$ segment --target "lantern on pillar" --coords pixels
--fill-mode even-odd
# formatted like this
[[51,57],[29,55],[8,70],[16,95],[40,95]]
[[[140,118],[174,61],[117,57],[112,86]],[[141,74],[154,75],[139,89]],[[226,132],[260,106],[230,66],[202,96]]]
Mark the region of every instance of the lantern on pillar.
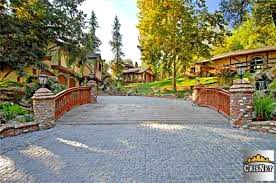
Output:
[[41,74],[38,76],[39,82],[44,88],[46,84],[48,79],[48,76],[44,74]]
[[238,64],[237,67],[237,74],[239,75],[240,79],[243,79],[243,76],[245,72],[245,68],[243,64]]

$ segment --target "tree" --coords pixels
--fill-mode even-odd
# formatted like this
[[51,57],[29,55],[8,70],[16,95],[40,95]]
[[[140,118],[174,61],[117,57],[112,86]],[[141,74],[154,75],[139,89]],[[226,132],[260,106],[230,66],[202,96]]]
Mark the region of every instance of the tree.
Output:
[[78,57],[81,57],[81,50],[83,46],[86,41],[86,34],[82,31],[85,27],[85,22],[86,14],[82,11],[78,9],[79,5],[85,0],[54,0],[51,7],[51,17],[52,15],[51,23],[51,27],[49,27],[52,32],[53,39],[58,39],[61,44],[60,45],[62,48],[68,51],[69,55],[67,62],[69,66],[76,63]]
[[262,26],[264,25],[271,24],[272,21],[276,27],[276,0],[271,0],[269,1],[252,1],[254,2],[252,6],[252,14],[256,21],[256,22]]
[[250,2],[251,4],[251,10],[244,19],[239,26],[233,28],[230,36],[226,36],[222,44],[215,48],[213,54],[219,54],[232,51],[243,49],[249,49],[258,48],[271,45],[276,45],[276,30],[274,20],[273,18],[274,8],[276,8],[276,0],[269,1],[254,1]]
[[220,10],[223,12],[225,20],[230,23],[228,24],[233,27],[237,27],[242,24],[246,16],[250,10],[251,3],[249,2],[252,0],[221,0],[220,6]]
[[67,50],[70,54],[69,64],[74,62],[79,55],[79,51],[83,41],[84,35],[82,30],[84,26],[84,22],[85,16],[83,12],[78,10],[78,6],[83,1],[67,0],[54,0],[52,4],[46,0],[11,0],[7,1],[1,1],[0,8],[1,12],[0,21],[0,66],[6,65],[10,66],[12,70],[16,70],[20,76],[24,74],[23,68],[29,66],[41,69],[46,67],[41,63],[41,59],[46,53],[49,42],[56,40],[60,41],[60,46]]
[[172,87],[175,92],[176,90],[176,82],[177,74],[184,71],[193,61],[195,59],[201,56],[209,56],[212,45],[216,44],[223,34],[222,34],[224,26],[223,21],[223,17],[219,13],[211,14],[208,12],[204,1],[192,1],[188,0],[184,1],[180,0],[170,1],[171,0],[156,1],[138,0],[138,6],[140,10],[139,15],[139,22],[138,26],[140,33],[140,43],[142,51],[142,57],[143,61],[151,65],[157,65],[164,70],[168,70],[172,75]]
[[221,46],[215,48],[213,54],[219,54],[237,50],[246,49],[260,48],[266,46],[272,45],[276,45],[276,31],[275,26],[271,20],[270,24],[266,23],[265,25],[260,25],[257,20],[253,17],[248,17],[247,20],[242,23],[239,27],[234,29],[231,36],[226,37],[224,43],[220,45]]
[[90,47],[91,52],[95,53],[99,51],[99,46],[100,48],[101,43],[100,39],[96,36],[96,29],[100,27],[99,26],[98,24],[96,15],[94,11],[92,11],[91,16],[91,18],[89,22],[89,28],[90,28],[89,32],[88,36],[89,35],[90,44],[91,48]]
[[114,58],[111,63],[112,64],[113,76],[118,80],[120,80],[122,76],[123,63],[123,59],[122,58],[124,55],[122,48],[123,44],[122,43],[122,36],[120,32],[120,29],[121,25],[117,16],[115,16],[112,33],[112,39],[109,43],[111,47],[112,51],[114,55]]
[[131,65],[129,66],[134,66],[134,62],[130,59],[125,59],[123,62],[126,64]]
[[240,26],[247,18],[253,11],[253,14],[258,22],[262,24],[268,22],[269,24],[271,19],[275,20],[274,21],[275,26],[276,24],[276,0],[263,1],[259,0],[221,0],[220,7],[221,12],[223,12],[225,20],[228,22],[231,27],[235,27],[236,28]]
[[100,48],[101,43],[100,39],[96,36],[96,31],[99,26],[97,20],[96,14],[92,10],[91,16],[88,27],[89,27],[89,32],[85,34],[83,43],[81,44],[83,45],[80,50],[79,59],[79,66],[80,64],[82,71],[83,69],[83,67],[87,67],[92,73],[93,71],[92,67],[94,62],[87,59],[87,55],[90,53],[95,53],[99,51],[99,46]]
[[49,20],[49,5],[47,2],[39,1],[18,1],[15,0],[7,2],[6,0],[1,2],[0,31],[0,66],[7,65],[13,70],[17,71],[20,76],[24,75],[23,68],[27,66],[31,66],[41,68],[45,66],[39,61],[45,54],[45,48],[49,39],[50,35],[47,28]]

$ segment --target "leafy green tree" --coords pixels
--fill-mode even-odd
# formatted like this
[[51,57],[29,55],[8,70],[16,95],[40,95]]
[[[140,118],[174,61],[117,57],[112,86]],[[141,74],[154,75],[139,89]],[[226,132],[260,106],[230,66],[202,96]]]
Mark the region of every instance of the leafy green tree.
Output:
[[265,25],[261,26],[260,26],[258,22],[255,18],[251,17],[249,18],[243,22],[241,26],[233,30],[232,35],[225,38],[225,40],[223,44],[215,48],[213,54],[219,54],[228,52],[236,50],[258,48],[271,45],[276,45],[276,31],[275,26],[271,20],[270,24],[266,23]]
[[172,86],[173,90],[176,90],[176,82],[177,74],[185,72],[186,68],[190,66],[195,59],[202,56],[210,56],[211,46],[216,44],[223,34],[224,26],[223,17],[218,13],[212,14],[207,11],[205,1],[192,1],[188,0],[184,1],[180,0],[170,1],[171,0],[156,1],[138,0],[139,14],[139,23],[138,27],[140,32],[140,42],[142,53],[142,59],[150,65],[156,65],[164,70],[169,72],[172,76]]
[[41,68],[45,67],[40,61],[41,57],[45,56],[45,48],[50,37],[47,27],[50,19],[49,16],[49,6],[47,2],[39,1],[20,1],[12,0],[8,2],[6,1],[1,1],[0,32],[0,66],[7,65],[18,72],[19,75],[24,75],[23,68],[27,66],[31,66]]
[[125,59],[123,62],[126,64],[131,65],[129,66],[134,66],[134,64],[133,60],[129,59]]
[[235,27],[237,27],[242,24],[242,23],[246,17],[246,16],[250,10],[251,3],[249,2],[252,0],[221,0],[220,6],[220,10],[223,12],[225,20],[228,22],[229,22],[230,26]]
[[252,1],[254,2],[252,8],[252,13],[257,23],[261,25],[261,26],[269,24],[271,24],[271,22],[274,22],[275,27],[276,25],[276,0],[262,1],[258,0],[260,1]]
[[41,62],[41,58],[46,54],[48,43],[56,39],[61,43],[60,46],[67,50],[70,54],[69,64],[74,62],[78,56],[80,48],[84,39],[84,35],[83,31],[85,16],[83,12],[78,10],[78,6],[83,1],[67,0],[54,0],[52,4],[46,0],[10,0],[8,1],[1,1],[0,8],[1,12],[0,21],[0,66],[7,65],[11,67],[14,70],[18,71],[19,75],[24,75],[23,68],[29,66],[41,69],[46,67]]
[[124,55],[122,48],[123,44],[122,43],[122,36],[120,32],[120,29],[121,25],[117,16],[115,16],[112,33],[112,39],[109,43],[111,47],[112,51],[114,55],[114,58],[111,63],[113,72],[113,77],[114,75],[115,79],[120,80],[122,76],[123,63],[123,59],[122,58]]
[[268,22],[269,24],[271,19],[275,20],[274,21],[275,26],[276,24],[276,0],[270,0],[266,1],[258,0],[221,0],[220,7],[220,11],[223,12],[225,20],[228,22],[231,27],[235,27],[236,28],[238,27],[247,19],[248,15],[252,14],[252,12],[258,22],[258,23],[263,24]]
[[85,27],[85,22],[86,14],[82,11],[78,9],[79,5],[85,0],[54,0],[51,7],[51,26],[49,30],[53,32],[52,33],[53,39],[57,39],[61,42],[60,46],[64,49],[68,51],[69,55],[68,60],[68,66],[76,63],[78,57],[80,57],[81,51],[83,45],[86,41],[85,39],[87,38],[83,30]]

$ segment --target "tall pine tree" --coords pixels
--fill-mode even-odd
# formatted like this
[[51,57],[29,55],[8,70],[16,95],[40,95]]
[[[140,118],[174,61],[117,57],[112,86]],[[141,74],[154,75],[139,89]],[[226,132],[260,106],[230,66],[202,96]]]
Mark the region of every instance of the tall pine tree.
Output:
[[92,11],[90,20],[89,25],[90,28],[89,33],[89,38],[91,46],[90,48],[93,53],[100,51],[99,48],[101,44],[101,43],[100,39],[96,36],[96,29],[100,27],[99,26],[98,24],[96,15],[94,11]]
[[113,76],[117,81],[122,79],[123,60],[122,58],[124,55],[123,51],[122,50],[123,43],[122,42],[122,36],[120,32],[120,29],[121,25],[117,16],[115,16],[112,33],[112,39],[109,43],[111,47],[111,49],[114,55],[114,58],[111,63],[113,72]]

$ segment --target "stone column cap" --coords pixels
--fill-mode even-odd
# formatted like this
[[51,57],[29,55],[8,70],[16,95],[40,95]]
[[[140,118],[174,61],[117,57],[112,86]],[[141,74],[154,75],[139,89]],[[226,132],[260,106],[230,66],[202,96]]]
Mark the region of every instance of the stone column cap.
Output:
[[249,82],[249,81],[242,79],[238,79],[236,80],[235,80],[233,85],[230,87],[229,92],[252,92],[252,93],[254,92],[254,88],[252,86]]
[[54,95],[51,90],[50,90],[46,88],[39,88],[35,93],[32,98],[33,99],[41,99],[52,98]]

